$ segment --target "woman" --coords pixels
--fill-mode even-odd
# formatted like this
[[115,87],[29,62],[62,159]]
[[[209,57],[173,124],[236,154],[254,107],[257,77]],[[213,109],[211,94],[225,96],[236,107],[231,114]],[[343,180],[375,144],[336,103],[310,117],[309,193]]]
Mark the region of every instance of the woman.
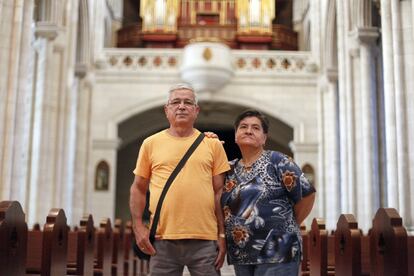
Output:
[[299,226],[311,211],[315,196],[315,190],[304,176],[299,167],[287,156],[279,152],[264,150],[268,129],[268,122],[265,116],[256,110],[248,110],[239,115],[235,122],[235,139],[243,158],[231,161],[231,169],[227,175],[222,198],[222,202],[225,218],[227,247],[229,262],[234,265],[235,271],[237,276],[298,275],[301,256],[301,240]]

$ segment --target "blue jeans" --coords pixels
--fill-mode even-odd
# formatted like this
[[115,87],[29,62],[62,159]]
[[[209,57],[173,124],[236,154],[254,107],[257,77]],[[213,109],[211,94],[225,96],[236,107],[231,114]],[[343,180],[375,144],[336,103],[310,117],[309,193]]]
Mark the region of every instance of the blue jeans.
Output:
[[294,261],[287,263],[268,264],[246,265],[234,265],[236,276],[298,276],[299,270],[300,261]]

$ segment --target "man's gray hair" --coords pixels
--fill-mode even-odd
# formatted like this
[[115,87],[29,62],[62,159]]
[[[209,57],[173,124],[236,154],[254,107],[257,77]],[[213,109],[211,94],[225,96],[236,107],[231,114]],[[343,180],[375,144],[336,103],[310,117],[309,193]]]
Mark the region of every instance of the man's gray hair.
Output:
[[196,104],[198,103],[197,96],[197,95],[194,89],[190,84],[186,83],[179,83],[170,87],[169,91],[168,92],[168,96],[167,103],[169,100],[171,95],[174,91],[183,89],[186,90],[191,90],[189,91],[193,92],[194,98]]

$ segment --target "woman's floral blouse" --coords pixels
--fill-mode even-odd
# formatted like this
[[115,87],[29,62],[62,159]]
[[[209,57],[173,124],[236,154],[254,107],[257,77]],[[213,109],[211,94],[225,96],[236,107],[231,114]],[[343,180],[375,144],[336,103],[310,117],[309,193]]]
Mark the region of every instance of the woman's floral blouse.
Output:
[[294,204],[306,196],[316,191],[309,183],[300,169],[291,158],[281,153],[273,151],[264,151],[258,160],[253,163],[251,168],[245,169],[238,159],[231,161],[231,170],[227,173],[222,200],[222,205],[224,210],[228,256],[229,262],[235,264],[246,264],[279,263],[295,260],[301,256],[301,241],[300,232],[294,216]]

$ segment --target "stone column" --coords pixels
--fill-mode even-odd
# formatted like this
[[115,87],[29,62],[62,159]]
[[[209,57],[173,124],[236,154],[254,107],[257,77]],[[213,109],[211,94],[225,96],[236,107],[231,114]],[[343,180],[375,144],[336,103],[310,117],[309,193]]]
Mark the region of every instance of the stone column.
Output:
[[2,74],[0,77],[0,106],[0,198],[19,200],[25,209],[25,202],[28,168],[29,149],[30,145],[29,141],[30,125],[31,103],[32,97],[31,93],[32,52],[30,47],[32,38],[31,31],[33,8],[33,1],[25,1],[19,0],[15,1],[0,1],[0,16],[1,20],[0,29],[0,71]]
[[31,171],[28,198],[28,211],[27,216],[28,224],[31,225],[36,222],[41,222],[52,206],[56,204],[54,196],[56,194],[57,178],[59,164],[58,159],[61,155],[57,149],[59,145],[59,127],[58,123],[59,105],[56,79],[55,74],[58,69],[54,67],[53,42],[58,35],[59,31],[59,27],[48,22],[40,22],[37,26],[35,31],[37,38],[35,44],[36,53],[35,76],[36,81],[34,89],[35,93],[34,100],[32,142],[32,148],[30,166]]
[[325,191],[327,227],[330,229],[335,229],[338,218],[341,212],[341,204],[342,196],[340,192],[341,188],[339,178],[339,132],[338,93],[338,88],[337,84],[338,78],[338,70],[331,68],[326,70],[326,92],[324,95],[325,122],[324,126],[325,130],[325,140],[324,138],[325,152],[324,156],[325,162]]
[[389,0],[381,0],[381,17],[382,37],[383,59],[384,92],[385,114],[385,121],[386,129],[385,127],[386,139],[386,152],[387,160],[386,164],[387,168],[387,201],[386,206],[389,207],[398,208],[399,197],[398,190],[398,175],[397,170],[398,166],[397,153],[397,137],[396,127],[395,92],[394,69],[394,61],[393,38],[391,14],[391,5]]
[[[403,44],[404,42],[402,38],[403,34],[403,30],[401,24],[401,5],[400,1],[391,1],[391,15],[392,31],[393,35],[392,39],[392,43],[394,58],[394,66],[395,96],[396,131],[397,143],[397,156],[398,192],[398,208],[400,216],[406,219],[410,218],[410,195],[408,192],[409,188],[407,184],[409,177],[409,168],[407,132],[407,124],[406,95],[406,91],[404,71],[404,61]],[[389,177],[389,182],[392,181]]]
[[362,152],[358,155],[362,158],[359,163],[363,169],[361,176],[363,180],[358,184],[361,184],[358,203],[358,219],[362,228],[366,230],[371,226],[371,221],[379,205],[379,182],[378,178],[379,174],[378,165],[379,165],[378,154],[378,144],[376,122],[377,122],[376,113],[376,73],[375,62],[373,56],[373,47],[375,42],[378,37],[378,32],[377,28],[371,27],[361,27],[356,29],[354,34],[356,39],[360,42],[360,75],[361,110]]
[[94,30],[92,34],[92,40],[94,44],[93,51],[93,59],[96,65],[100,68],[104,67],[106,63],[103,52],[105,35],[104,32],[105,28],[104,23],[105,1],[95,1],[93,10],[95,11],[93,16],[94,20]]
[[338,81],[339,119],[340,147],[339,145],[340,157],[340,171],[341,191],[340,189],[341,197],[341,211],[344,212],[350,213],[352,209],[352,196],[351,192],[352,184],[352,179],[349,174],[348,158],[349,160],[348,143],[347,115],[348,107],[347,95],[348,90],[347,73],[348,57],[346,44],[347,22],[346,18],[347,18],[344,5],[346,1],[337,0],[336,4],[337,10],[337,23],[338,45]]

